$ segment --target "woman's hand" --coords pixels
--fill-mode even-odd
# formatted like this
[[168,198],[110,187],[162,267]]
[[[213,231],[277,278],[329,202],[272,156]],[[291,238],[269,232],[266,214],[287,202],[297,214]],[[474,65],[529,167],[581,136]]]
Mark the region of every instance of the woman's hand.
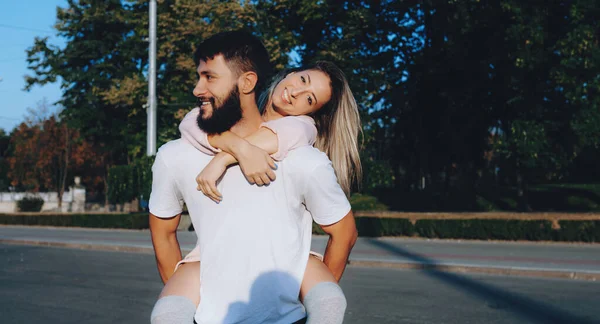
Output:
[[225,171],[226,171],[227,163],[217,155],[206,166],[200,173],[196,178],[197,185],[197,190],[201,191],[205,195],[214,201],[218,203],[222,200],[222,195],[218,190],[216,186],[217,181],[221,178]]
[[276,167],[275,162],[267,152],[251,144],[248,143],[237,151],[235,157],[238,161],[241,169],[243,173],[251,184],[256,184],[260,186],[267,185],[276,178],[274,170]]

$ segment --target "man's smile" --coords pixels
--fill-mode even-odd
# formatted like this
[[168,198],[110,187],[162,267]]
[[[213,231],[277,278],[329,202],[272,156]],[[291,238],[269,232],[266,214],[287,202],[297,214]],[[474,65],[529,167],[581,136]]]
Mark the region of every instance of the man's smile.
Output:
[[197,98],[197,106],[202,108],[212,104],[213,98],[212,98],[201,97]]

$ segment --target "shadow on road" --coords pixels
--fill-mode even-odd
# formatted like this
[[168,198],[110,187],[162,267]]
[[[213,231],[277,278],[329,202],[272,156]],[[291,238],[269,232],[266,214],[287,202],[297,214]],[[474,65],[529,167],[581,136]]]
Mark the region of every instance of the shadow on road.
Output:
[[367,241],[373,245],[414,261],[432,266],[424,270],[427,275],[444,283],[466,292],[476,297],[485,299],[492,307],[514,313],[534,323],[599,323],[592,319],[580,316],[558,309],[555,307],[518,294],[512,293],[499,288],[484,284],[477,281],[461,275],[445,272],[435,268],[436,260],[412,253],[391,244],[375,239],[371,239]]

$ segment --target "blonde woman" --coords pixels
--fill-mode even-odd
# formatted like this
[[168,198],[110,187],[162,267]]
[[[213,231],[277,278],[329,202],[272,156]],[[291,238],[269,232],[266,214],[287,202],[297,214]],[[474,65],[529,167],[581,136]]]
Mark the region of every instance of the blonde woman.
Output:
[[[284,71],[275,77],[270,87],[261,98],[260,105],[264,122],[259,130],[247,138],[243,139],[229,131],[216,135],[208,135],[199,129],[198,124],[200,114],[203,103],[186,115],[180,126],[182,138],[203,152],[216,155],[197,177],[198,189],[218,204],[223,198],[217,184],[218,180],[226,170],[227,166],[238,162],[248,181],[260,185],[267,185],[276,178],[271,169],[275,167],[273,160],[265,159],[260,156],[247,156],[245,152],[248,145],[254,145],[264,150],[275,160],[283,160],[289,151],[302,146],[313,145],[327,155],[331,161],[341,188],[349,196],[352,184],[357,182],[361,176],[361,167],[358,148],[358,134],[361,130],[357,104],[342,71],[331,62],[317,62],[316,64],[299,69]],[[329,305],[330,313],[311,312],[311,307],[306,296],[311,289],[321,283],[337,283],[341,278],[343,269],[329,269],[320,255],[311,253],[300,289],[300,298],[305,304],[308,315],[308,323],[341,323],[346,305]],[[200,264],[199,248],[196,248],[177,264],[194,264],[199,268]],[[189,267],[186,272],[180,273],[177,282],[192,282],[197,270]],[[176,288],[187,292],[170,293],[185,295],[197,295],[197,289],[192,285],[182,285]],[[326,318],[335,317],[335,308],[342,309],[341,318]],[[190,278],[181,278],[189,274]],[[194,300],[199,301],[199,295]]]

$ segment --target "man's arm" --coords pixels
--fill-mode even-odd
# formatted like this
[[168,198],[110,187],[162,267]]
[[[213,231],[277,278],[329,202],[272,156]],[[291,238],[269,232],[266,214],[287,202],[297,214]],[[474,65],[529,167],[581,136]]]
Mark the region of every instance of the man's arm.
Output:
[[339,222],[321,227],[325,233],[329,235],[329,239],[327,245],[324,256],[324,263],[331,271],[337,281],[341,279],[347,263],[349,255],[357,239],[358,234],[354,217],[352,211],[349,211]]
[[160,218],[150,213],[149,218],[149,224],[151,233],[152,243],[153,243],[158,270],[163,283],[166,283],[168,279],[172,276],[176,265],[182,258],[180,247],[177,238],[177,228],[181,218],[181,213],[171,218]]
[[[338,182],[332,164],[328,161],[323,160],[315,167],[303,169],[298,184],[304,186],[303,197],[306,208],[310,213],[313,219],[329,236],[324,258],[324,263],[331,271],[336,280],[340,280],[345,269],[350,252],[356,242],[357,236],[356,225],[349,201]],[[323,155],[312,156],[314,161],[318,161],[317,158],[323,159]]]

